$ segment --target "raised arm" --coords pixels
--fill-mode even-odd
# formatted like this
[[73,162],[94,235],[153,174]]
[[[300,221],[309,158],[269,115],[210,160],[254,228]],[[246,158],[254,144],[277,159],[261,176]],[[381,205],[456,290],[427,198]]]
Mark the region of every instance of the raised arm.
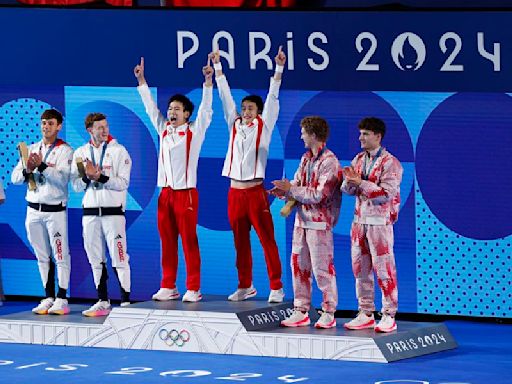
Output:
[[228,82],[226,76],[223,74],[222,67],[220,60],[220,55],[218,51],[216,52],[212,52],[209,56],[212,60],[215,71],[216,82],[218,87],[219,95],[222,102],[224,114],[225,119],[228,124],[230,130],[235,120],[238,116],[238,113],[236,109],[236,105],[232,96]]
[[268,129],[273,130],[279,114],[279,91],[281,83],[282,75],[286,61],[286,56],[282,49],[281,45],[275,58],[276,67],[274,75],[270,82],[269,92],[267,96],[262,114],[262,117],[265,122]]
[[200,134],[204,134],[208,128],[211,122],[213,113],[212,105],[213,95],[213,83],[212,81],[214,70],[211,65],[211,58],[208,54],[208,60],[206,65],[202,69],[203,75],[205,79],[203,86],[202,98],[201,103],[198,109],[197,117],[194,123],[193,128],[196,132]]
[[134,67],[134,74],[138,82],[138,86],[137,89],[140,95],[145,107],[146,112],[151,122],[155,128],[159,133],[166,129],[166,120],[158,108],[158,107],[151,94],[149,87],[145,78],[144,59],[145,58],[141,57],[140,61],[141,62]]

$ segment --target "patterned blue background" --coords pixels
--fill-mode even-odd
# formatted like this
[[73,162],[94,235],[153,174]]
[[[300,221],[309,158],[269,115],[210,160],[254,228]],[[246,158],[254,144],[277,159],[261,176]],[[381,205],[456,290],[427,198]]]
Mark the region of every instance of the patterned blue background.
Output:
[[[302,92],[283,90],[281,94],[281,113],[272,141],[266,183],[283,175],[292,176],[303,151],[298,123],[302,116],[315,113],[326,117],[332,127],[329,145],[345,166],[358,151],[357,121],[365,115],[381,116],[389,126],[384,145],[401,160],[405,170],[402,185],[402,208],[395,228],[400,300],[400,310],[404,312],[510,317],[511,228],[507,216],[507,192],[512,186],[509,178],[498,176],[510,169],[510,158],[507,154],[511,144],[506,110],[510,112],[510,96],[502,94],[383,92]],[[133,297],[140,300],[147,299],[159,286],[160,267],[159,260],[160,245],[156,225],[156,163],[158,139],[147,117],[135,88],[93,87],[66,87],[60,88],[3,90],[0,94],[0,151],[4,160],[0,168],[8,199],[0,211],[2,274],[5,294],[42,295],[42,291],[35,261],[24,231],[24,188],[10,185],[10,173],[16,162],[15,144],[21,140],[31,142],[39,139],[39,117],[42,110],[50,106],[58,108],[65,113],[65,125],[62,135],[75,149],[88,139],[82,120],[88,111],[101,111],[107,114],[113,135],[127,147],[133,159],[132,177],[129,191],[127,216],[128,246],[133,272]],[[220,175],[228,138],[219,100],[215,90],[213,121],[208,131],[201,155],[198,180],[200,211],[198,234],[201,248],[203,292],[213,294],[229,294],[236,286],[235,257],[232,236],[226,217],[226,194],[229,181]],[[354,284],[350,266],[349,231],[354,201],[351,197],[344,196],[340,221],[335,229],[335,260],[340,296],[340,309],[356,308]],[[83,249],[81,230],[80,194],[71,192],[69,206],[70,243],[72,255],[72,277],[70,293],[72,297],[95,297],[91,273]],[[292,297],[289,260],[293,219],[284,220],[277,214],[283,203],[276,200],[271,205],[278,244],[283,265],[285,287],[288,298]],[[254,265],[254,283],[262,296],[266,296],[268,283],[262,251],[257,238],[253,233]],[[176,92],[185,92],[198,106],[201,95],[201,89],[151,89],[163,108],[169,95]],[[184,291],[184,262],[181,257],[178,286]],[[250,91],[237,88],[233,93],[237,101]],[[112,277],[110,287],[112,298],[118,297],[117,285]],[[314,299],[318,306],[322,298],[315,288]],[[267,90],[256,90],[264,96]]]
[[[292,177],[303,150],[298,122],[306,114],[320,114],[329,121],[332,131],[329,146],[345,166],[359,150],[357,123],[363,116],[376,115],[387,121],[388,129],[384,144],[403,163],[402,208],[394,231],[399,284],[399,312],[511,317],[512,213],[509,195],[512,190],[512,128],[511,124],[512,50],[506,48],[512,37],[508,12],[307,12],[74,10],[70,9],[5,8],[0,15],[0,27],[5,55],[0,62],[4,75],[0,81],[0,173],[9,199],[0,208],[0,252],[5,293],[16,295],[42,295],[35,259],[24,232],[24,188],[10,186],[10,174],[17,161],[15,146],[21,140],[32,142],[39,139],[39,115],[51,105],[65,114],[63,137],[75,148],[87,140],[82,118],[92,110],[107,113],[113,134],[127,147],[134,161],[128,201],[128,246],[133,268],[133,298],[147,300],[160,284],[160,244],[156,224],[156,158],[158,141],[134,86],[133,67],[144,55],[148,80],[161,108],[165,108],[168,97],[177,92],[188,94],[199,105],[201,69],[217,32],[224,31],[233,39],[234,69],[224,64],[237,102],[246,94],[258,93],[264,97],[271,71],[262,59],[251,68],[249,35],[263,32],[269,40],[270,58],[281,44],[289,56],[281,92],[281,110],[271,144],[266,184],[284,175]],[[198,180],[200,199],[198,235],[201,249],[203,293],[228,294],[236,287],[235,255],[226,212],[228,181],[220,175],[229,136],[215,90],[213,120],[201,152]],[[349,230],[353,212],[354,199],[344,196],[340,220],[335,229],[335,256],[341,309],[357,308],[350,262]],[[71,297],[95,297],[92,278],[83,248],[81,230],[80,194],[70,193],[69,214],[72,260]],[[278,213],[283,203],[274,199],[271,205],[288,299],[292,298],[289,260],[293,219],[283,220]],[[262,297],[268,294],[267,276],[259,241],[253,233],[254,281]],[[198,50],[178,67],[177,31],[188,31],[197,38]],[[180,260],[178,286],[184,291],[184,261]],[[109,281],[112,298],[119,297],[114,277]],[[365,59],[378,70],[357,70]],[[440,43],[447,30],[451,32],[443,52]],[[451,71],[441,70],[452,56]],[[314,303],[319,306],[321,297],[315,288]],[[325,63],[324,69],[314,69],[311,64]],[[256,40],[256,50],[262,49],[263,39]],[[404,33],[416,38],[403,40]],[[224,38],[220,48],[228,49]]]

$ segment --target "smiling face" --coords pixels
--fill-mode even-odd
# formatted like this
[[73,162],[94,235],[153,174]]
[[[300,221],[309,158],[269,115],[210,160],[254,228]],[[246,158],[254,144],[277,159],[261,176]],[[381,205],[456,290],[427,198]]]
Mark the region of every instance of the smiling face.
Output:
[[361,148],[368,151],[371,151],[380,147],[381,143],[382,136],[380,133],[376,133],[370,130],[364,129],[360,129],[360,131],[359,140],[361,144]]
[[187,122],[190,116],[190,111],[185,111],[183,103],[179,101],[173,100],[169,105],[167,112],[167,117],[172,126],[175,127],[181,126]]
[[107,121],[108,120],[104,119],[99,121],[95,121],[92,125],[88,130],[91,136],[91,140],[92,140],[94,144],[98,146],[107,141],[109,136],[109,126]]
[[247,124],[253,121],[258,115],[258,107],[256,103],[251,101],[246,100],[242,102],[242,119],[245,124]]
[[41,130],[43,138],[44,143],[49,144],[54,142],[58,134],[62,127],[62,123],[58,123],[57,118],[42,118],[41,121]]

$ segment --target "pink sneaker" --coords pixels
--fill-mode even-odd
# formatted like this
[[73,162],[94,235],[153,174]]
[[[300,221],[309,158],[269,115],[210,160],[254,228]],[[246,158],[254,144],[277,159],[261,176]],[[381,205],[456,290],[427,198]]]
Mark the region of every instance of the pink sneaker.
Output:
[[285,320],[281,321],[281,326],[290,327],[298,327],[309,326],[310,324],[310,319],[308,313],[304,313],[299,310],[295,309],[294,309],[292,314],[287,318]]
[[336,327],[336,320],[333,313],[326,312],[322,312],[321,316],[319,319],[315,324],[315,328],[320,329],[327,329],[331,328]]
[[344,324],[344,327],[349,330],[360,330],[370,328],[374,328],[375,324],[375,321],[373,313],[369,314],[361,310],[358,314],[357,317],[352,320],[351,321]]
[[111,305],[110,305],[109,301],[105,301],[99,300],[99,301],[88,309],[83,311],[82,312],[83,315],[89,317],[93,317],[106,316],[110,313],[111,309]]
[[394,317],[391,316],[384,313],[381,319],[375,328],[376,333],[377,332],[386,333],[394,331],[397,329],[397,325],[395,321]]

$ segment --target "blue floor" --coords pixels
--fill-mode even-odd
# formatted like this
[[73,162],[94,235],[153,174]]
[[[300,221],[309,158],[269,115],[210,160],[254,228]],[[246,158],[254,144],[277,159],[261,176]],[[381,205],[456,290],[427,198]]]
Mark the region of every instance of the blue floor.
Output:
[[256,357],[149,351],[29,345],[0,343],[0,383],[46,383],[51,382],[74,383],[211,383],[234,382],[261,383],[359,383],[364,384],[383,383],[467,384],[512,383],[512,357],[509,346],[512,339],[512,325],[505,325],[449,320],[446,324],[459,344],[457,349],[412,359],[386,364]]

